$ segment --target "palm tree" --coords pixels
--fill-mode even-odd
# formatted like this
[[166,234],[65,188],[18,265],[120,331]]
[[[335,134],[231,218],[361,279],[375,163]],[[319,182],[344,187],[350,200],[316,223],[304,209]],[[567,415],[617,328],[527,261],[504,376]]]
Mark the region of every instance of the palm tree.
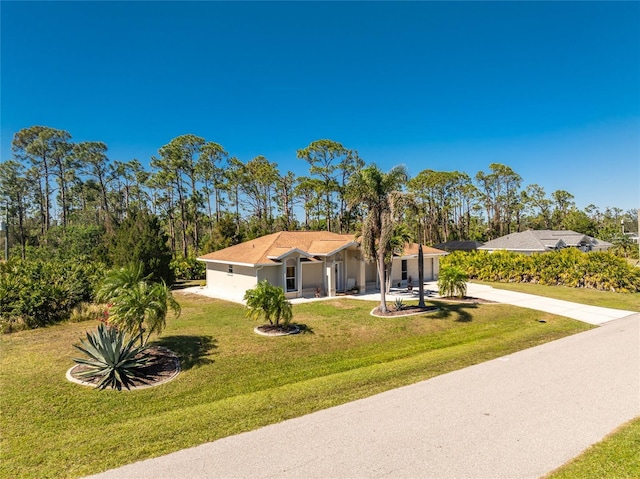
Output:
[[281,320],[283,328],[286,328],[293,316],[291,303],[287,301],[282,288],[273,285],[265,279],[257,284],[256,288],[247,290],[244,296],[246,303],[246,315],[253,319],[258,319],[262,317],[272,325],[279,326]]
[[463,270],[457,266],[448,266],[442,268],[439,274],[438,283],[439,289],[439,293],[441,296],[450,297],[456,296],[463,298],[466,293],[466,283],[468,279],[468,275]]
[[178,316],[180,312],[180,306],[173,297],[171,291],[164,281],[159,283],[151,281],[149,276],[144,277],[142,271],[142,264],[138,263],[110,272],[102,283],[97,295],[98,300],[108,302],[110,306],[109,311],[109,322],[115,326],[131,334],[140,335],[141,346],[146,344],[152,333],[159,333],[165,328],[167,315],[170,309]]
[[346,196],[351,207],[360,204],[366,209],[366,215],[363,221],[361,238],[363,254],[366,261],[371,262],[376,261],[379,279],[381,297],[380,312],[387,312],[385,292],[385,280],[386,260],[392,255],[394,247],[395,218],[402,201],[402,194],[400,190],[408,178],[408,173],[403,166],[394,167],[389,173],[383,173],[376,165],[371,165],[353,174],[349,180]]

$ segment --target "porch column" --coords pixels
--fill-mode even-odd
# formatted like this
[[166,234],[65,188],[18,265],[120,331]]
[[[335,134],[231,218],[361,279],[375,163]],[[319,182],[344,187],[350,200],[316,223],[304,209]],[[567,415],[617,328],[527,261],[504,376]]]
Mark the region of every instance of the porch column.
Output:
[[358,281],[359,289],[359,293],[363,295],[366,291],[366,281],[365,266],[366,268],[365,262],[362,257],[361,259],[360,257],[359,264]]
[[336,294],[334,266],[333,262],[326,264],[326,268],[327,288],[327,295],[330,297],[334,297]]

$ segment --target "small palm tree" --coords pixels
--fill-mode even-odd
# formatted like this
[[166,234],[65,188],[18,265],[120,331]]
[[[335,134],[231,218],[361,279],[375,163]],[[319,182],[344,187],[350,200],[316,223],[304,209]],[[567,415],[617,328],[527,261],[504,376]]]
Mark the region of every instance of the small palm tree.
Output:
[[256,288],[247,290],[244,296],[246,303],[246,315],[253,319],[258,319],[262,317],[272,325],[287,327],[293,316],[291,303],[287,301],[282,288],[274,286],[265,279],[257,284]]
[[150,280],[150,276],[144,277],[142,271],[142,265],[138,264],[111,271],[104,280],[97,294],[97,299],[110,303],[109,316],[109,322],[118,328],[140,337],[141,344],[146,344],[152,333],[160,333],[165,326],[167,314],[171,309],[178,317],[181,308],[172,295],[168,286],[163,282],[158,283]]
[[448,266],[441,269],[438,280],[439,294],[446,297],[457,296],[461,298],[465,296],[466,292],[466,283],[468,279],[468,275],[460,268],[456,266]]

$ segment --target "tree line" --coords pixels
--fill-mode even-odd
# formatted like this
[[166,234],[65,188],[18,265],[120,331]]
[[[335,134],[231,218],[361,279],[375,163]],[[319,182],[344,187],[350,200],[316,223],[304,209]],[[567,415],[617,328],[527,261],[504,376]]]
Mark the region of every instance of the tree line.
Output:
[[[349,201],[349,180],[366,165],[356,150],[329,139],[317,140],[296,151],[296,158],[308,164],[308,175],[298,176],[291,171],[281,171],[277,164],[260,155],[244,161],[230,154],[222,145],[191,134],[178,136],[158,149],[158,153],[143,163],[137,159],[122,161],[109,158],[107,145],[99,141],[74,142],[69,132],[44,126],[34,126],[17,131],[12,142],[12,158],[0,163],[0,215],[5,215],[10,227],[10,244],[23,259],[41,248],[50,248],[70,233],[87,236],[92,231],[101,236],[91,251],[100,252],[118,235],[118,230],[137,213],[157,217],[173,259],[189,258],[280,230],[324,230],[342,233],[358,232],[366,216],[366,206]],[[577,208],[572,194],[561,189],[548,194],[540,184],[525,185],[520,175],[507,165],[492,162],[486,171],[480,171],[471,176],[465,172],[425,170],[403,181],[402,191],[412,202],[397,220],[404,225],[409,238],[427,244],[436,244],[450,240],[489,240],[511,232],[529,229],[570,229],[618,244],[621,252],[632,255],[635,250],[622,232],[637,230],[636,212],[590,205],[583,210]]]

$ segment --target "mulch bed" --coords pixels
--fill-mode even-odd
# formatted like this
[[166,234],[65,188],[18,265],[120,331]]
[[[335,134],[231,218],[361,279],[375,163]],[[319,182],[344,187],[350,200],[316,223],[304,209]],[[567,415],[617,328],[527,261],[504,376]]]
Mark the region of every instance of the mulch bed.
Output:
[[280,336],[294,334],[299,333],[300,329],[297,325],[290,324],[287,326],[266,324],[254,328],[257,333],[262,335],[269,336]]
[[434,306],[420,307],[416,305],[410,305],[408,306],[404,306],[402,310],[394,310],[392,305],[386,313],[382,313],[377,306],[372,312],[373,316],[386,317],[398,317],[405,316],[422,313],[432,312],[438,310],[438,308]]
[[[176,355],[168,349],[160,346],[152,346],[147,349],[155,361],[143,370],[145,376],[145,380],[134,380],[131,389],[154,386],[166,382],[176,376],[180,371],[180,362]],[[79,378],[77,374],[87,369],[86,365],[78,364],[69,370],[70,376],[79,381],[90,384],[97,384],[98,379]]]
[[440,297],[436,299],[442,301],[462,303],[479,304],[495,303],[495,301],[488,300],[480,298],[472,297],[465,296],[461,298],[459,297],[448,297]]

